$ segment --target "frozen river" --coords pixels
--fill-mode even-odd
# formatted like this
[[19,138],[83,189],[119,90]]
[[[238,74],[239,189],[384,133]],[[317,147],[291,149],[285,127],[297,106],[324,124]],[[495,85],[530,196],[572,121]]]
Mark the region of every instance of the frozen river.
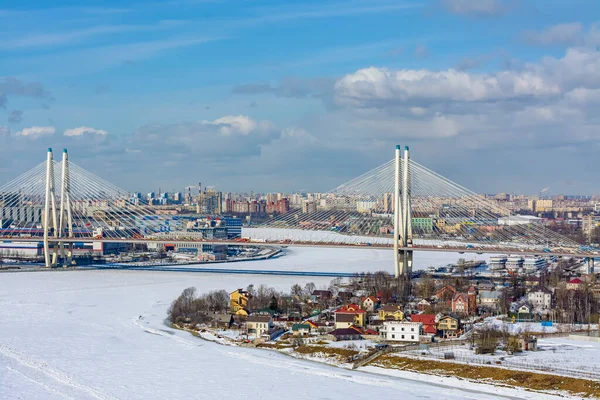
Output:
[[[443,380],[427,377],[423,381],[351,371],[299,360],[264,350],[228,347],[200,340],[186,333],[172,330],[163,323],[169,303],[186,287],[195,286],[201,292],[213,289],[234,290],[252,283],[256,285],[264,283],[286,291],[293,283],[315,282],[318,286],[329,282],[328,278],[198,274],[163,272],[107,271],[89,270],[10,273],[0,273],[0,399],[225,399],[245,397],[265,399],[332,399],[351,398],[456,399],[492,399],[502,395],[508,398],[545,398],[529,392],[472,384],[450,378]],[[321,270],[391,270],[390,251],[333,249],[300,249],[278,259],[252,262],[252,268],[313,268]]]

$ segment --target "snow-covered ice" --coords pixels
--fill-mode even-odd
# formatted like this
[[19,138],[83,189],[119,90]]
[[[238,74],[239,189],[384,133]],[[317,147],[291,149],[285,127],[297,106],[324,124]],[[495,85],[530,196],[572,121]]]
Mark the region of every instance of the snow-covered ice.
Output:
[[[384,376],[342,369],[289,357],[276,352],[258,349],[225,346],[197,338],[186,332],[176,331],[163,324],[169,303],[186,287],[194,286],[201,292],[222,288],[229,291],[251,284],[267,284],[286,291],[295,282],[302,284],[312,281],[318,286],[329,283],[329,278],[202,274],[167,272],[88,270],[8,273],[0,273],[0,399],[222,399],[249,396],[263,399],[288,398],[334,399],[352,397],[387,398],[440,398],[440,392],[447,399],[492,399],[501,395],[516,398],[552,398],[525,391],[471,383],[461,380],[394,372],[395,376]],[[350,266],[373,270],[390,268],[384,252],[379,259],[377,252],[353,253],[345,249],[304,249],[279,259],[252,262],[252,268],[261,267],[276,269],[314,263],[311,268],[344,270]],[[271,267],[272,263],[282,263],[276,267]]]
[[[267,261],[259,260],[229,263],[190,264],[186,267],[202,268],[240,269],[273,270],[316,271],[328,271],[353,273],[369,271],[385,271],[393,274],[393,251],[384,249],[375,249],[366,247],[337,249],[333,248],[321,248],[289,247],[282,250],[283,254]],[[489,261],[489,255],[461,254],[454,252],[423,252],[418,251],[414,253],[413,270],[419,270],[426,269],[431,266],[440,267],[448,264],[457,262],[460,257],[468,260],[480,260]]]

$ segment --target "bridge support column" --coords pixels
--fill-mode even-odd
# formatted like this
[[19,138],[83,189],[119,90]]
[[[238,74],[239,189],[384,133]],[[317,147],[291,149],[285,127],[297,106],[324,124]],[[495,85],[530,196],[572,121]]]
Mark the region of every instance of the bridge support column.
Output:
[[[58,237],[61,238],[65,237],[70,238],[74,237],[73,232],[72,215],[71,211],[70,194],[69,163],[67,149],[63,149],[61,183],[61,199],[60,204]],[[62,262],[66,266],[70,266],[72,261],[73,246],[72,242],[67,243],[66,254],[65,251],[65,244],[60,241],[60,254]]]
[[[43,245],[45,261],[45,266],[50,267],[56,264],[57,254],[57,245],[53,245],[52,257],[50,256],[49,239],[51,234],[55,239],[58,233],[55,197],[54,174],[54,163],[52,149],[49,147],[47,155],[46,185],[45,192],[45,201],[43,223]],[[52,218],[50,217],[50,213],[52,213]],[[49,232],[51,228],[53,232]]]
[[396,277],[410,277],[412,272],[413,254],[413,250],[408,249],[412,244],[412,226],[411,197],[410,162],[409,149],[406,145],[404,152],[404,162],[402,162],[400,146],[396,146],[395,161],[395,182],[394,205],[394,269]]
[[586,260],[587,274],[594,274],[595,272],[595,262],[594,257],[588,257]]

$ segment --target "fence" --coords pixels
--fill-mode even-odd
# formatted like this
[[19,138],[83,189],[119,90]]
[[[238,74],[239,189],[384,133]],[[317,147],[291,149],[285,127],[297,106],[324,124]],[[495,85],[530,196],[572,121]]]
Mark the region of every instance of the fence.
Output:
[[[578,378],[600,380],[600,367],[591,365],[581,368],[576,369],[552,365],[546,360],[520,360],[516,357],[510,356],[502,357],[455,354],[453,351],[453,357],[450,361],[467,364],[482,365],[513,369],[554,374]],[[454,350],[465,350],[464,346],[446,346],[442,352],[433,352],[429,350],[411,350],[404,352],[409,355],[443,360],[447,359],[445,354]]]

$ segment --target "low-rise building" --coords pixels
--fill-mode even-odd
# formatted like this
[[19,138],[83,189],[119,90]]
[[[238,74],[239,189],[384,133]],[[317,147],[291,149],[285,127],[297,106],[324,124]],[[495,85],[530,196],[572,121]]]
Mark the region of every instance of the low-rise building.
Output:
[[300,336],[305,337],[309,335],[311,331],[311,325],[306,323],[297,323],[292,325],[292,333],[296,336]]
[[385,321],[381,330],[380,331],[380,336],[382,340],[404,342],[420,342],[421,329],[422,325],[420,322],[398,321],[390,320],[392,321]]
[[362,334],[360,330],[353,328],[339,328],[341,329],[336,329],[330,332],[327,336],[328,339],[336,341],[347,340],[362,340]]
[[358,305],[354,304],[350,304],[341,307],[335,311],[335,325],[336,329],[341,328],[347,328],[353,325],[364,327],[365,323],[365,313],[367,312]]
[[395,304],[390,304],[382,306],[378,309],[378,313],[379,319],[383,321],[388,320],[395,320],[400,321],[404,319],[404,314],[401,305]]
[[545,288],[539,290],[531,291],[527,294],[528,302],[537,310],[546,310],[551,309],[552,303],[552,292]]
[[427,310],[431,307],[431,303],[425,299],[421,299],[417,304],[417,310],[421,312],[423,312]]
[[269,330],[273,327],[273,318],[269,315],[249,315],[246,321],[247,330],[248,334],[255,334],[256,336],[260,336]]
[[577,278],[572,278],[574,279],[569,280],[566,286],[567,289],[570,290],[576,290],[580,289],[583,284],[583,282],[581,279]]
[[378,307],[380,303],[376,296],[369,296],[367,297],[363,297],[361,300],[363,308],[367,311],[372,312]]
[[500,291],[493,290],[491,291],[486,290],[480,292],[478,296],[479,304],[482,307],[493,310],[497,308],[499,302],[500,296]]
[[458,337],[460,326],[460,321],[458,317],[451,315],[447,315],[441,317],[438,322],[437,329],[441,334],[442,337],[447,338],[454,338]]
[[414,314],[410,316],[411,322],[417,322],[422,324],[422,333],[426,334],[435,335],[437,334],[437,328],[434,314]]

